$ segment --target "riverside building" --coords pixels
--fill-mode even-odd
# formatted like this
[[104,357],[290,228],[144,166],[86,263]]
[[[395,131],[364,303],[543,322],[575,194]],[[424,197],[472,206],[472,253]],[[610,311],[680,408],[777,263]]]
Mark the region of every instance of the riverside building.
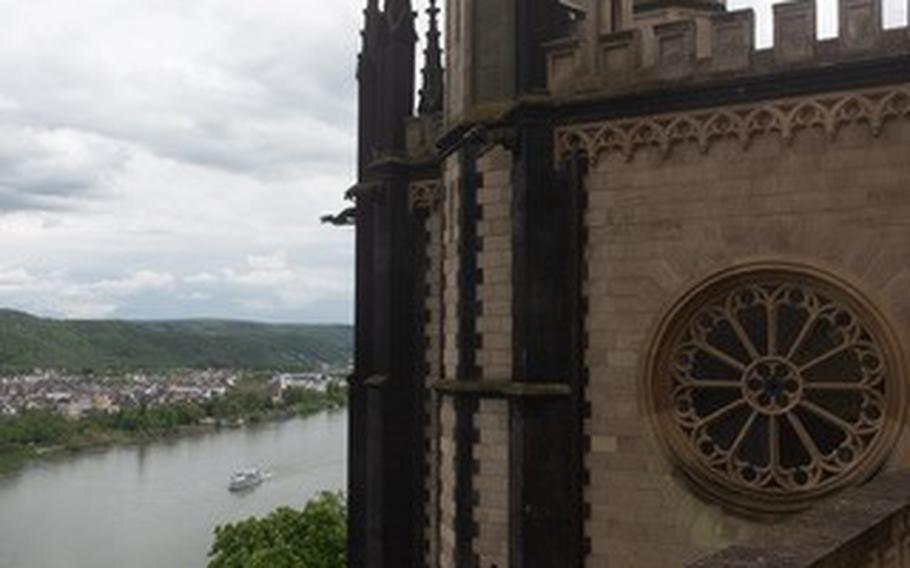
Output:
[[815,2],[803,0],[774,5],[774,47],[755,49],[755,15],[706,0],[448,0],[443,22],[433,4],[419,101],[415,101],[415,16],[408,0],[367,1],[360,59],[359,179],[349,194],[356,206],[334,220],[357,223],[356,369],[350,383],[350,564],[360,567],[535,567],[910,566],[910,435],[906,413],[910,346],[910,30],[883,28],[879,0],[839,0],[839,36],[817,40]]

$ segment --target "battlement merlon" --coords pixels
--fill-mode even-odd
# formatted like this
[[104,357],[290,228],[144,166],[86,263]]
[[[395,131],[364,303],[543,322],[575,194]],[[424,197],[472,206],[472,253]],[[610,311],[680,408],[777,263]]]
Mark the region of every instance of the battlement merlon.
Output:
[[631,26],[608,33],[588,33],[551,42],[547,46],[548,92],[558,98],[600,98],[672,88],[676,86],[710,84],[876,59],[910,56],[910,27],[883,29],[881,0],[839,0],[839,37],[817,40],[815,0],[798,0],[774,6],[774,45],[768,49],[755,49],[755,18],[752,10],[727,12],[713,4],[685,2],[669,3],[659,10],[640,11],[638,6]]

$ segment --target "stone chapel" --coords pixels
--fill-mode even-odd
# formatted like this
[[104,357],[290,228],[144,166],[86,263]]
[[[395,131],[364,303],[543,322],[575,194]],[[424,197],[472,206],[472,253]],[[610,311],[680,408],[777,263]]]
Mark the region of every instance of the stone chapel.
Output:
[[883,27],[881,0],[838,0],[838,37],[818,40],[816,2],[797,0],[773,6],[773,46],[757,50],[754,12],[728,10],[716,0],[447,0],[444,8],[431,3],[422,80],[415,89],[416,16],[409,0],[367,0],[359,64],[359,163],[357,183],[347,192],[354,206],[333,221],[356,224],[356,362],[350,382],[349,487],[351,566],[391,568],[910,567],[910,424],[907,417],[910,345],[910,29]]

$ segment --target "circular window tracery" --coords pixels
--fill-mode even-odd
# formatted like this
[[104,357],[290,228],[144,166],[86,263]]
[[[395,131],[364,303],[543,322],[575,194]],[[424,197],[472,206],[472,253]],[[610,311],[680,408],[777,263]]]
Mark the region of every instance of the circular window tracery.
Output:
[[718,279],[694,294],[675,311],[659,335],[651,365],[651,399],[663,438],[672,454],[704,489],[736,506],[764,510],[792,509],[856,480],[878,468],[894,439],[903,406],[903,386],[898,379],[899,368],[886,328],[871,309],[845,287],[813,274],[781,269],[755,269]]

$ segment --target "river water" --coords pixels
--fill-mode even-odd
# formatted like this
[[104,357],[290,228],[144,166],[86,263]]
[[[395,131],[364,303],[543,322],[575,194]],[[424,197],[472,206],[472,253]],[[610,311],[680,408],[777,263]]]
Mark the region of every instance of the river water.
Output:
[[[204,568],[216,525],[267,514],[281,505],[301,507],[320,490],[342,490],[346,480],[346,412],[336,412],[170,441],[138,447],[122,447],[33,464],[14,474],[0,477],[0,568]],[[227,480],[234,469],[249,466],[264,466],[273,476],[261,486],[245,494],[228,493]]]

